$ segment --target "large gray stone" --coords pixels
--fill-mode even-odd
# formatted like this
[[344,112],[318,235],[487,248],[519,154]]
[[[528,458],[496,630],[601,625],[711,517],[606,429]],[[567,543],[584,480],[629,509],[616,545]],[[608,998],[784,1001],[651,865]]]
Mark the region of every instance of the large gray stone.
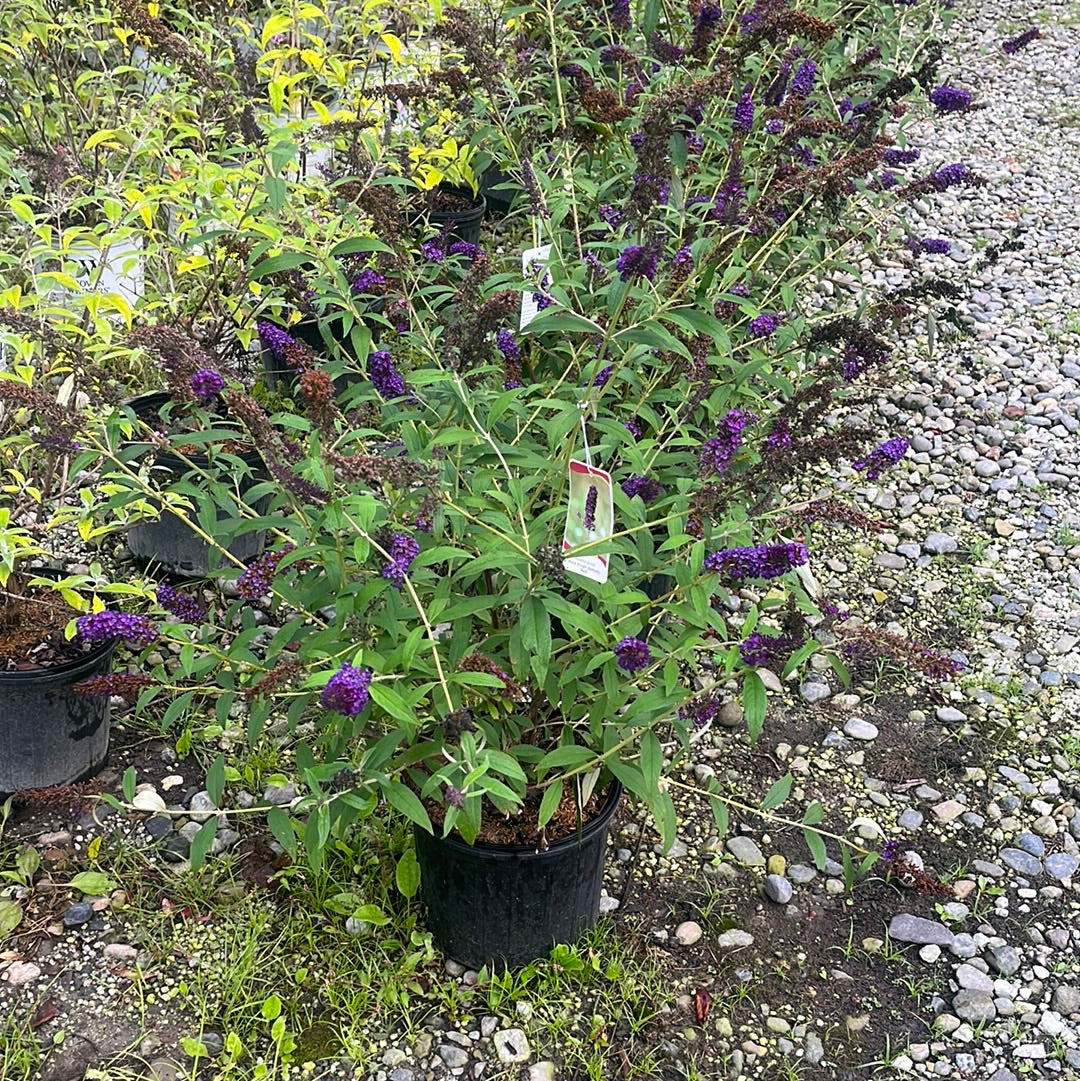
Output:
[[766,860],[757,844],[749,837],[737,835],[729,838],[726,842],[727,851],[742,865],[753,867],[766,865]]
[[1000,861],[1008,867],[1021,874],[1029,877],[1033,877],[1041,874],[1043,870],[1042,861],[1029,853],[1017,848],[1004,848],[999,854]]
[[991,994],[984,991],[972,989],[963,989],[954,996],[953,1003],[953,1012],[964,1021],[974,1024],[992,1020],[996,1017],[996,1008]]
[[935,944],[941,946],[950,946],[954,939],[954,933],[941,923],[906,913],[902,913],[893,917],[889,924],[888,933],[892,941],[925,944]]

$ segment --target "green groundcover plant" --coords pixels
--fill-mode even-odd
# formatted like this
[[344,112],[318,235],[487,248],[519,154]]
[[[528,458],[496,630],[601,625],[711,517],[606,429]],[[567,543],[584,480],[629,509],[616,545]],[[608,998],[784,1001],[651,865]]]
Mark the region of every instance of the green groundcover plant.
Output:
[[[834,525],[873,527],[835,497],[793,503],[790,487],[837,465],[874,480],[908,449],[901,435],[841,423],[844,398],[896,363],[892,339],[921,308],[951,296],[947,284],[930,283],[852,310],[822,311],[798,288],[869,244],[901,241],[872,231],[897,203],[980,179],[961,163],[920,176],[902,134],[903,99],[932,91],[951,112],[971,104],[935,90],[937,50],[918,34],[927,6],[756,3],[733,9],[558,5],[477,14],[452,8],[433,32],[445,37],[444,63],[417,82],[381,85],[385,100],[438,102],[476,152],[503,164],[525,193],[499,236],[472,243],[410,221],[399,164],[388,166],[382,109],[368,132],[339,141],[310,227],[289,199],[292,183],[310,199],[309,183],[269,163],[263,200],[225,230],[229,258],[244,265],[246,293],[216,305],[296,379],[286,398],[246,390],[241,351],[192,319],[157,323],[149,306],[123,348],[164,372],[184,430],[92,403],[75,430],[41,391],[7,380],[5,398],[32,412],[74,474],[95,470],[101,481],[73,512],[89,536],[165,501],[211,544],[223,547],[214,499],[199,501],[199,484],[224,482],[190,460],[193,440],[214,460],[222,417],[261,455],[268,479],[227,495],[228,534],[264,529],[271,540],[260,560],[229,572],[231,603],[162,583],[154,616],[104,613],[79,633],[172,642],[176,663],[93,682],[84,692],[133,695],[143,711],[170,697],[164,720],[213,702],[220,724],[241,716],[253,742],[281,715],[301,734],[295,762],[306,795],[291,816],[274,809],[270,827],[290,850],[301,837],[311,857],[383,798],[421,826],[477,839],[486,820],[530,811],[541,834],[565,800],[580,809],[612,777],[646,803],[668,845],[677,826],[664,772],[723,707],[737,679],[752,737],[765,723],[765,690],[757,667],[793,671],[820,647],[812,622],[840,631],[844,615],[806,592],[807,539]],[[165,449],[192,467],[170,496],[148,465]],[[293,332],[291,310],[322,317],[328,329],[314,346]],[[907,655],[943,675],[949,663],[911,645]],[[354,235],[326,245],[326,220],[352,225]]]

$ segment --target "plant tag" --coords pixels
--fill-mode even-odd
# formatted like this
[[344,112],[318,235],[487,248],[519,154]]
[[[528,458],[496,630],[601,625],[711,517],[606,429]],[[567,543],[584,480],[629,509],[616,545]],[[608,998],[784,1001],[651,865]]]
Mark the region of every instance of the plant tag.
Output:
[[[536,282],[538,288],[542,290],[551,283],[551,274],[545,270],[537,282],[538,272],[543,269],[543,265],[550,256],[552,247],[551,243],[524,250],[522,254],[522,275],[525,280]],[[519,329],[523,329],[539,314],[538,293],[531,291],[524,291],[521,297],[521,307]]]
[[[562,545],[564,569],[600,583],[607,582],[610,559],[610,555],[599,550],[600,545],[593,542],[605,542],[612,536],[614,519],[611,477],[609,473],[573,459],[569,464],[569,501]],[[587,544],[592,546],[588,552],[568,557],[564,553]]]

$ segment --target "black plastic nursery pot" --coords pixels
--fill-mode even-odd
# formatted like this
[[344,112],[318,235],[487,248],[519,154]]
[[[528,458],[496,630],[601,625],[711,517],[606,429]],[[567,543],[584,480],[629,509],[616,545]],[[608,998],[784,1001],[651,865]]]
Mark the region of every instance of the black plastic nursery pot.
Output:
[[[225,555],[218,552],[189,526],[179,515],[166,511],[154,519],[144,519],[129,526],[126,535],[127,546],[137,559],[153,562],[172,574],[183,577],[203,577],[232,565]],[[252,562],[265,548],[265,531],[253,531],[236,536],[225,548],[242,563]],[[179,479],[189,472],[190,467],[179,457],[166,451],[155,453],[154,468],[171,479]],[[241,495],[266,478],[261,456],[255,451],[239,455],[251,471],[247,478],[237,478]],[[166,392],[142,395],[127,404],[142,418],[154,415],[171,399]],[[205,455],[193,454],[188,456],[192,466],[201,469],[211,469],[210,459]],[[269,506],[269,497],[263,497],[254,508],[261,513]],[[229,519],[228,513],[219,507],[216,521],[223,523]]]
[[483,194],[474,195],[466,189],[448,188],[442,190],[466,204],[464,208],[459,210],[424,210],[415,217],[414,222],[426,222],[432,227],[440,231],[450,242],[459,241],[475,244],[479,244],[482,223],[487,211],[487,202]]
[[72,784],[98,772],[106,760],[109,743],[109,696],[81,696],[71,689],[81,680],[111,672],[115,640],[100,644],[80,658],[66,663],[38,669],[0,672],[0,799],[15,792]]
[[494,219],[507,216],[524,193],[524,190],[516,180],[496,166],[491,166],[482,175],[479,185],[479,192],[486,199],[487,217]]
[[597,923],[609,824],[621,799],[622,786],[614,782],[602,812],[578,831],[539,851],[531,847],[467,844],[454,834],[444,839],[416,826],[413,831],[421,874],[421,896],[427,911],[427,926],[439,946],[449,957],[473,968],[495,964],[516,967],[547,955],[555,943],[571,943]]

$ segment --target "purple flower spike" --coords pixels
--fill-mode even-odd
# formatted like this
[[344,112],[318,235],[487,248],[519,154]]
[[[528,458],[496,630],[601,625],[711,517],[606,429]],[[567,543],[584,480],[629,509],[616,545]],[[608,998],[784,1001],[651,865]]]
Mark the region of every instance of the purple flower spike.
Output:
[[403,378],[394,366],[392,355],[387,351],[382,350],[372,353],[368,361],[368,375],[377,392],[386,400],[391,400],[408,396],[408,389]]
[[639,245],[629,245],[617,259],[616,268],[619,272],[620,280],[625,282],[642,277],[647,278],[650,282],[654,280],[658,263],[658,255],[656,251]]
[[662,496],[664,491],[663,485],[657,480],[643,476],[633,476],[621,483],[621,489],[627,498],[639,497],[647,505]]
[[702,473],[712,472],[720,475],[726,471],[742,442],[744,428],[755,422],[756,418],[738,409],[729,411],[718,423],[718,436],[705,441],[698,459]]
[[162,608],[179,618],[182,622],[196,624],[205,616],[205,609],[196,599],[187,594],[181,592],[167,584],[161,584],[156,591],[156,599]]
[[762,314],[751,320],[748,326],[749,333],[755,338],[766,338],[772,335],[783,322],[783,315],[777,314]]
[[628,636],[619,641],[614,648],[617,665],[628,673],[633,674],[648,666],[651,661],[651,653],[647,643],[639,639]]
[[391,582],[395,588],[400,591],[403,587],[405,578],[413,562],[419,553],[419,545],[415,538],[405,533],[393,535],[389,549],[389,561],[381,572],[383,578]]
[[806,98],[811,93],[817,72],[817,65],[813,60],[807,59],[801,64],[792,80],[790,88],[791,94]]
[[1003,51],[1008,55],[1013,55],[1033,41],[1042,36],[1039,28],[1033,27],[1010,39],[1005,40],[1002,44]]
[[513,332],[507,329],[503,329],[496,334],[496,346],[502,354],[505,359],[509,361],[519,361],[521,357],[520,349],[516,342]]
[[372,670],[356,668],[346,664],[331,678],[321,695],[322,707],[346,716],[356,716],[366,708],[370,700],[369,688],[372,677]]
[[386,283],[385,277],[372,269],[364,269],[357,277],[352,284],[351,289],[353,293],[358,294],[368,292],[378,286]]
[[800,541],[782,544],[738,548],[719,551],[705,557],[704,569],[717,572],[735,579],[756,578],[767,580],[779,577],[808,562],[808,551]]
[[278,364],[284,364],[286,360],[286,348],[297,345],[296,340],[284,330],[272,323],[263,320],[256,323],[257,332],[263,346],[270,352]]
[[119,639],[136,648],[143,649],[154,643],[158,637],[158,628],[152,620],[145,616],[114,612],[107,610],[80,617],[76,620],[77,635],[82,642],[89,644],[104,642],[113,639]]
[[752,97],[752,84],[747,84],[742,95],[735,108],[733,126],[736,131],[748,133],[752,130],[754,116],[754,105]]
[[973,101],[971,93],[945,85],[934,89],[929,95],[929,100],[939,115],[955,112],[962,112],[970,110]]
[[877,480],[890,466],[899,462],[904,456],[909,448],[909,442],[900,436],[884,443],[862,459],[853,463],[853,468],[858,471],[864,472],[867,480]]
[[190,379],[190,388],[201,404],[207,405],[213,402],[225,387],[225,381],[219,373],[210,369],[200,369]]

